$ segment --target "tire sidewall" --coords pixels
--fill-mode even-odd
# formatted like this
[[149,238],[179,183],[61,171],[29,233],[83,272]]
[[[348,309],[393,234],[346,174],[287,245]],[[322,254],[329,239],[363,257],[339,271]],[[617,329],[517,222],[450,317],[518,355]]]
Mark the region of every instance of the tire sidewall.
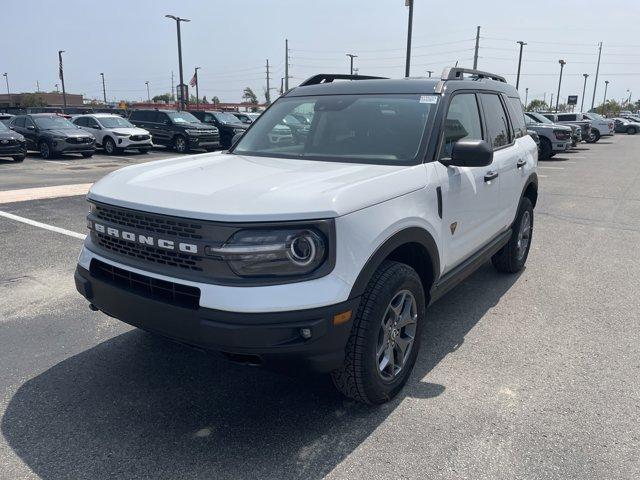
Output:
[[543,159],[547,159],[551,158],[552,150],[552,145],[550,141],[546,138],[542,137],[544,138],[541,138],[541,147],[540,158]]
[[[529,198],[524,197],[520,204],[516,221],[514,225],[512,236],[512,248],[510,253],[512,256],[512,260],[519,271],[526,263],[530,250],[533,239],[534,221],[533,206]],[[529,211],[530,217],[530,237],[528,246],[524,256],[519,260],[517,257],[517,239],[524,214],[525,211]]]
[[631,127],[627,129],[627,134],[630,135],[634,135],[638,132],[637,131],[635,127]]
[[[103,147],[105,151],[108,155],[112,155],[116,153],[116,145],[114,140],[109,137],[106,137],[103,142]],[[107,145],[112,145],[112,147],[111,151],[108,150]]]
[[[40,142],[39,146],[39,150],[40,154],[43,159],[48,159],[52,158],[52,148],[50,144],[46,141],[44,140]],[[46,146],[46,150],[42,151],[44,146]]]
[[[366,363],[363,378],[363,388],[368,399],[373,403],[381,403],[393,398],[404,385],[414,366],[420,346],[421,335],[423,330],[426,306],[423,288],[418,276],[412,268],[403,265],[402,271],[408,273],[404,275],[395,275],[375,301],[375,305],[369,312],[370,317],[368,327],[365,332],[365,351],[364,356]],[[395,295],[402,290],[409,290],[414,296],[417,306],[418,319],[415,337],[411,352],[400,374],[392,380],[388,381],[384,380],[378,372],[376,353],[380,324],[389,304]]]
[[[175,139],[174,140],[174,146],[175,150],[179,153],[185,153],[188,151],[188,147],[187,142],[185,137],[181,135],[176,135]],[[179,145],[182,140],[183,147],[181,148],[180,149]]]

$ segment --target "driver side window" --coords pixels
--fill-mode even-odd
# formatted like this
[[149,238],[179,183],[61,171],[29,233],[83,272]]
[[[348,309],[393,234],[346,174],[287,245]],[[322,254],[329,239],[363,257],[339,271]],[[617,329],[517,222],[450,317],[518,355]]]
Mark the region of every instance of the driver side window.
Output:
[[454,144],[458,141],[463,139],[474,140],[483,140],[482,128],[476,95],[472,93],[455,95],[451,100],[445,121],[443,138],[440,151],[439,159],[450,158],[452,153]]

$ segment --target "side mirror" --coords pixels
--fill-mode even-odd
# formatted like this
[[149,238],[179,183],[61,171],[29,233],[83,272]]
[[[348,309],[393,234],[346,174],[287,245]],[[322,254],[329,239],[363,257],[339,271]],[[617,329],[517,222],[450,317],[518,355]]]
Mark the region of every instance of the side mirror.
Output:
[[33,125],[29,125],[28,127],[27,125],[27,129],[31,130],[35,130],[35,127]]
[[493,150],[489,143],[483,140],[460,140],[454,144],[451,157],[439,160],[443,165],[448,166],[473,167],[481,167],[490,165],[493,160]]
[[233,148],[241,138],[242,137],[244,133],[236,133],[232,138],[232,140],[230,148]]

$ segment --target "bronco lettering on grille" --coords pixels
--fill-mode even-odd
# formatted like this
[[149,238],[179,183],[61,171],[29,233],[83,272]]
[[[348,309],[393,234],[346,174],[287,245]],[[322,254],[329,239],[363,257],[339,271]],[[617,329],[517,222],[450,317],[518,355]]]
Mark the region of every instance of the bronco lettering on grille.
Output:
[[163,249],[183,252],[191,254],[198,254],[198,246],[193,244],[153,237],[153,236],[138,234],[103,225],[95,222],[88,222],[89,228],[99,233],[109,236],[145,245],[156,246]]

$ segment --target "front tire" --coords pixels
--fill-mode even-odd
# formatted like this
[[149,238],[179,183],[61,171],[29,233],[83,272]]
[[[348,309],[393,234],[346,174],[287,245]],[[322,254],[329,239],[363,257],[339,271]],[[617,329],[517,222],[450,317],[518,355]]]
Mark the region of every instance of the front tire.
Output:
[[636,127],[629,127],[626,133],[629,135],[634,135],[638,132],[637,131]]
[[586,143],[595,143],[599,141],[601,137],[601,136],[600,132],[596,129],[591,129],[590,135],[589,136],[586,141],[588,142]]
[[83,156],[81,157],[87,158],[91,158],[94,154],[94,152],[84,152],[80,154]]
[[20,155],[12,157],[15,162],[23,162],[26,157],[26,155]]
[[541,140],[540,149],[540,159],[545,160],[551,158],[552,152],[552,145],[550,141],[546,138],[543,137],[539,140]]
[[148,153],[150,149],[148,148],[141,148],[139,149],[138,149],[141,154],[146,154]]
[[189,149],[188,144],[186,138],[182,135],[176,135],[173,142],[173,146],[175,150],[179,153],[184,153],[188,152]]
[[108,137],[105,137],[103,141],[103,148],[106,154],[111,155],[115,155],[118,151],[115,142],[112,138]]
[[47,141],[44,140],[39,143],[39,148],[40,154],[43,159],[48,160],[54,157],[53,149],[52,148]]
[[498,272],[507,273],[516,273],[522,270],[527,260],[531,244],[533,229],[533,205],[529,198],[525,197],[521,200],[516,220],[513,226],[512,235],[508,243],[492,257],[492,263]]
[[332,378],[335,386],[344,395],[358,401],[369,404],[381,404],[393,398],[406,383],[415,363],[420,345],[420,339],[425,315],[426,303],[424,291],[420,278],[414,269],[405,264],[393,261],[385,261],[377,270],[370,281],[361,300],[346,347],[344,364],[340,368],[332,372]]

